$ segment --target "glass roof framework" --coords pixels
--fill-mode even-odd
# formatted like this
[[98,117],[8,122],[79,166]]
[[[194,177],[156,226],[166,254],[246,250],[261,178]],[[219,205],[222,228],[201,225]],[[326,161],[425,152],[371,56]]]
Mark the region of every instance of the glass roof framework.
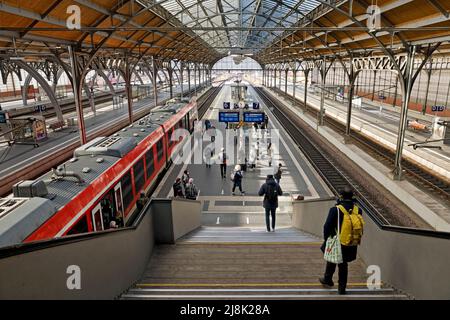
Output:
[[[317,0],[254,0],[170,0],[161,2],[161,6],[168,11],[185,26],[193,29],[195,33],[221,55],[226,55],[231,51],[242,49],[248,52],[255,53],[271,44],[283,31],[265,31],[264,28],[277,27],[292,27],[297,21],[320,5]],[[258,28],[254,30],[244,30],[240,28]]]

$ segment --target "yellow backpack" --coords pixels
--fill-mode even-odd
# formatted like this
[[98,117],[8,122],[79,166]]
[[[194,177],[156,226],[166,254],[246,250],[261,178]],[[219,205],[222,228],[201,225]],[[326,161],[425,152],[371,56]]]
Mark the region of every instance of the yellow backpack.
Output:
[[360,244],[363,233],[364,221],[362,217],[359,213],[359,208],[355,204],[349,213],[342,205],[338,205],[337,208],[344,213],[343,220],[341,228],[340,239],[341,244],[347,246],[355,246]]

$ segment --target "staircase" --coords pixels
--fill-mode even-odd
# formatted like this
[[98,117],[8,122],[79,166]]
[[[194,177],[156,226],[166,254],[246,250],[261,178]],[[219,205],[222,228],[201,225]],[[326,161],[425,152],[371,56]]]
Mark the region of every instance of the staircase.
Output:
[[146,271],[141,280],[120,297],[124,299],[240,299],[315,299],[404,299],[408,297],[385,285],[375,290],[369,290],[366,285],[367,276],[363,263],[358,260],[350,264],[347,295],[337,295],[337,271],[335,275],[335,289],[324,289],[317,280],[323,273],[325,265],[320,248],[321,242],[312,236],[289,227],[279,229],[274,233],[268,233],[262,228],[228,227],[204,227],[173,245],[162,245],[156,246],[151,260]]

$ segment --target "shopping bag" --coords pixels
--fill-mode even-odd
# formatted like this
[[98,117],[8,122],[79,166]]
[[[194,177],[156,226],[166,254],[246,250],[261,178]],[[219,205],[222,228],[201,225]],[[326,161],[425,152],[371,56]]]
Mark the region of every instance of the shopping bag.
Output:
[[337,231],[336,235],[327,239],[324,254],[324,259],[328,262],[336,264],[339,264],[343,262],[342,250],[340,240],[340,229],[339,208],[337,208],[337,216],[338,221],[337,226]]

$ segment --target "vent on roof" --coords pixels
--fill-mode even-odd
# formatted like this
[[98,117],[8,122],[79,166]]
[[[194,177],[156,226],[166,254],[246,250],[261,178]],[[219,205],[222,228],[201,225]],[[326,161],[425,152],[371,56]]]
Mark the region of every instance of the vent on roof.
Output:
[[44,181],[40,180],[24,180],[26,181],[21,181],[13,185],[13,191],[14,197],[25,197],[29,198],[36,197],[44,197],[48,195],[48,191]]
[[108,138],[104,140],[95,146],[98,147],[102,147],[107,148],[111,146],[122,138],[118,137],[108,137]]
[[105,161],[104,160],[103,158],[97,158],[96,161],[97,163],[101,163]]

